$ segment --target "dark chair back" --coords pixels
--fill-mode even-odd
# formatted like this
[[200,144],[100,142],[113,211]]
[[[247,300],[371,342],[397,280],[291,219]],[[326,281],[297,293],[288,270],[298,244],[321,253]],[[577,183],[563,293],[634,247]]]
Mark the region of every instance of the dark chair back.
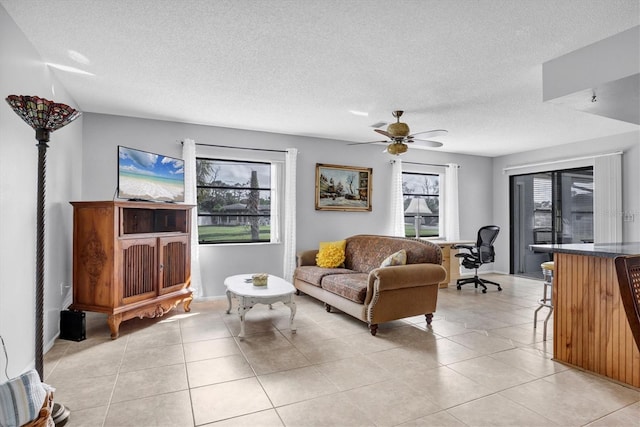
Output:
[[640,255],[632,256],[620,256],[615,258],[615,264],[618,280],[620,293],[622,301],[631,330],[637,347],[640,349]]
[[495,258],[495,250],[493,244],[497,237],[500,230],[499,226],[492,225],[481,227],[478,232],[476,247],[477,247],[479,260],[481,264],[494,262]]

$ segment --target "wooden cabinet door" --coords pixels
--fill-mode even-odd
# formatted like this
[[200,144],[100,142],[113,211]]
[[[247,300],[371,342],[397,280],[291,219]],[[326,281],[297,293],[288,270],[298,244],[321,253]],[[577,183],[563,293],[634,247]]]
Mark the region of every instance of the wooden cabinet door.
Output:
[[120,239],[120,245],[122,258],[120,276],[120,287],[122,304],[128,304],[156,297],[157,295],[156,285],[157,277],[157,238],[153,237],[151,238],[137,239]]
[[182,236],[163,237],[159,238],[159,264],[158,289],[159,295],[161,295],[184,288],[190,280],[190,239],[188,235],[180,235]]

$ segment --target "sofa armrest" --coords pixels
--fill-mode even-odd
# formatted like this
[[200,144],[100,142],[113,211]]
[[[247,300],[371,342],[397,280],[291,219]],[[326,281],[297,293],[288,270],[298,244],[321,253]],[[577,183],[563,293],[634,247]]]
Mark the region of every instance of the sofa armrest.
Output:
[[296,255],[297,263],[297,267],[303,266],[316,265],[316,256],[319,251],[318,248],[314,250],[307,250],[300,252]]
[[412,264],[379,268],[372,270],[369,275],[369,288],[367,294],[371,291],[382,291],[406,288],[429,285],[437,285],[446,278],[446,272],[445,268],[437,264],[419,263],[421,264]]

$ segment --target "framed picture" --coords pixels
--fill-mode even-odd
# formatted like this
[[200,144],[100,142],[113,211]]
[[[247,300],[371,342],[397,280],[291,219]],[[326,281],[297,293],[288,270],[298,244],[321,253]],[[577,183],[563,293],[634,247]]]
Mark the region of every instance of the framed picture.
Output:
[[316,164],[315,207],[316,210],[351,211],[371,211],[372,179],[372,168],[367,168],[322,164]]

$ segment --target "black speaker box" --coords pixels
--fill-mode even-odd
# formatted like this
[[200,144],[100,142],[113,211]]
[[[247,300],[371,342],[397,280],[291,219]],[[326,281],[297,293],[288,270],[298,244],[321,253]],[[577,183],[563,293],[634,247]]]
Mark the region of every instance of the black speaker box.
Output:
[[81,341],[86,339],[86,314],[81,311],[64,310],[60,312],[60,334],[59,338],[61,339],[73,341]]

